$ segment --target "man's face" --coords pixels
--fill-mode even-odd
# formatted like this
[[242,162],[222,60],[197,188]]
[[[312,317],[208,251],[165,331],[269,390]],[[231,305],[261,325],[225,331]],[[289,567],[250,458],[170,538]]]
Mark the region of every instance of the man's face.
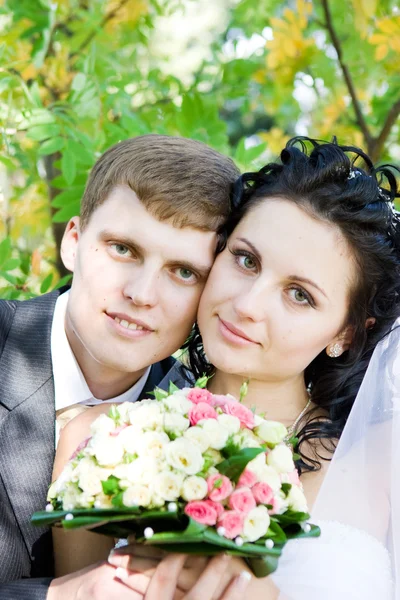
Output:
[[65,264],[74,274],[66,316],[66,332],[73,351],[87,379],[101,368],[102,376],[114,380],[132,373],[132,383],[138,378],[134,376],[151,364],[163,359],[177,350],[186,339],[194,322],[201,293],[214,259],[216,244],[216,234],[187,227],[180,229],[154,218],[146,209],[131,189],[125,186],[117,186],[103,204],[94,211],[85,229],[80,232],[78,216],[68,224],[62,245],[62,254]]

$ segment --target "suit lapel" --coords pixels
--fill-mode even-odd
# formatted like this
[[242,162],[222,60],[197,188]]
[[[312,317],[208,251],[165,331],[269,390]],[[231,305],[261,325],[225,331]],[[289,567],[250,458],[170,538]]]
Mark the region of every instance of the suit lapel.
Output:
[[154,391],[154,388],[160,384],[160,383],[176,362],[174,358],[168,356],[168,358],[160,362],[153,364],[150,371],[148,378],[138,400],[142,400],[146,398],[154,398],[149,393]]
[[44,508],[54,460],[54,428],[55,414],[50,342],[52,321],[55,303],[60,292],[57,292],[19,304],[0,361],[0,474],[29,552],[33,560],[40,555],[40,538],[46,529],[34,528],[30,523],[30,518],[33,512]]

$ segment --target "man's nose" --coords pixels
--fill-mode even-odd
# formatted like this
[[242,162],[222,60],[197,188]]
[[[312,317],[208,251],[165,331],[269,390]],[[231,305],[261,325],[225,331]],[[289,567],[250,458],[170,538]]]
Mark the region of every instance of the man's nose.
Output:
[[150,268],[143,265],[125,285],[124,293],[125,297],[131,300],[136,306],[143,306],[152,307],[157,303],[162,283],[162,279],[158,269]]

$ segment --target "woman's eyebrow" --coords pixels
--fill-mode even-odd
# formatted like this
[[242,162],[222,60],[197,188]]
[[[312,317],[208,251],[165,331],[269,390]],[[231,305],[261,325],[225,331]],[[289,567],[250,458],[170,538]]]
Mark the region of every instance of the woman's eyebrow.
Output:
[[295,281],[305,283],[310,285],[314,287],[328,299],[328,297],[325,291],[320,287],[312,280],[311,279],[300,276],[295,275],[291,275],[287,278],[291,281]]
[[260,253],[257,249],[248,239],[244,238],[237,238],[238,240],[243,242],[247,245],[248,245],[259,262],[262,264],[262,258]]

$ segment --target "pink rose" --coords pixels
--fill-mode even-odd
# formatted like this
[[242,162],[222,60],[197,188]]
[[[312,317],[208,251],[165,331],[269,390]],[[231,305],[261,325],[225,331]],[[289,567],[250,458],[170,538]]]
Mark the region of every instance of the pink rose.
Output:
[[223,527],[224,531],[223,536],[229,539],[233,539],[242,533],[245,515],[237,511],[232,510],[230,511],[225,511],[218,521],[218,527]]
[[212,405],[215,407],[219,407],[223,409],[227,405],[232,403],[236,403],[237,401],[236,399],[228,397],[225,395],[217,394],[213,394],[212,397]]
[[211,526],[216,524],[217,520],[217,511],[205,501],[191,501],[186,505],[184,510],[185,514],[197,522],[206,525]]
[[216,502],[219,502],[226,499],[233,491],[233,487],[231,482],[228,477],[218,473],[212,475],[208,477],[207,481],[208,489],[208,498]]
[[253,472],[248,469],[245,469],[242,473],[239,479],[238,483],[238,487],[247,487],[252,488],[257,482],[257,476]]
[[293,484],[291,485],[295,485],[299,486],[300,485],[300,481],[299,476],[297,469],[294,469],[292,472],[286,475],[287,482]]
[[225,413],[235,416],[239,419],[242,425],[250,429],[253,429],[255,425],[254,420],[254,416],[251,410],[239,402],[235,402],[229,403],[225,405],[224,410]]
[[90,437],[88,437],[80,443],[74,452],[71,456],[69,460],[72,460],[76,458],[77,456],[82,450],[86,448],[89,442],[92,438]]
[[236,488],[230,496],[228,502],[230,508],[241,513],[247,514],[251,510],[256,507],[256,501],[250,489],[251,488],[244,487],[240,488]]
[[273,504],[274,493],[271,487],[267,483],[261,482],[255,484],[251,491],[252,491],[255,501],[259,504]]
[[208,404],[204,402],[200,402],[197,404],[193,405],[188,414],[189,419],[192,426],[196,425],[200,421],[204,419],[217,419],[218,415],[214,408]]
[[210,506],[216,511],[217,515],[217,519],[219,519],[224,512],[224,508],[222,504],[218,502],[213,501],[213,500],[208,499],[204,501],[202,502],[204,502]]
[[120,432],[124,430],[124,429],[128,427],[128,424],[125,424],[117,428],[110,432],[110,435],[113,437],[118,436]]
[[193,388],[188,394],[186,398],[195,404],[204,403],[211,405],[213,404],[213,394],[205,389],[197,388]]

